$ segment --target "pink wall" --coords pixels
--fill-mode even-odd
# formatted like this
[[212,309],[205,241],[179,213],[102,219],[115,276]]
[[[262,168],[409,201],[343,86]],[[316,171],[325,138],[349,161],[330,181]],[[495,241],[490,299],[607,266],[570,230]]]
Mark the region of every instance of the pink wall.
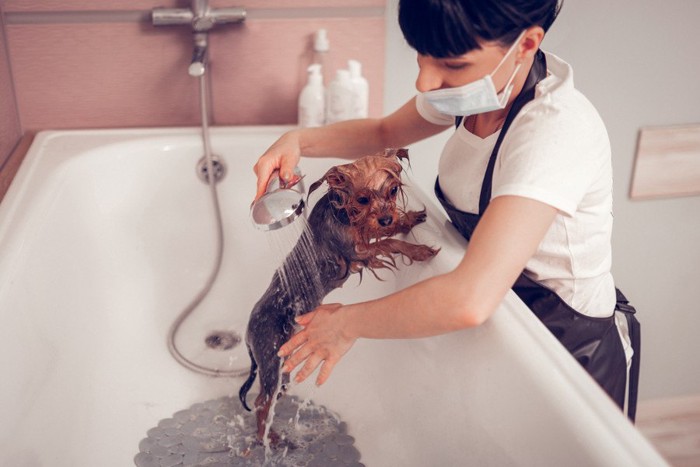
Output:
[[10,154],[18,142],[21,136],[21,131],[18,112],[15,104],[14,91],[12,86],[11,73],[8,57],[6,51],[5,29],[2,20],[2,4],[0,1],[0,170],[2,169]]
[[[27,130],[55,128],[79,128],[193,125],[198,124],[197,82],[186,73],[192,49],[191,33],[187,27],[154,27],[147,21],[138,21],[139,12],[144,13],[157,6],[187,6],[189,2],[170,0],[107,0],[98,2],[83,0],[6,0],[3,7],[8,15],[6,30],[18,104],[23,127]],[[334,0],[331,8],[326,0],[264,0],[212,1],[211,6],[246,6],[250,17],[241,26],[223,26],[210,34],[210,80],[213,99],[213,123],[219,125],[296,123],[298,94],[305,81],[305,70],[311,60],[311,37],[318,28],[327,28],[331,43],[330,60],[334,68],[344,66],[349,58],[358,59],[370,84],[370,115],[381,115],[385,33],[384,28],[384,0]]]

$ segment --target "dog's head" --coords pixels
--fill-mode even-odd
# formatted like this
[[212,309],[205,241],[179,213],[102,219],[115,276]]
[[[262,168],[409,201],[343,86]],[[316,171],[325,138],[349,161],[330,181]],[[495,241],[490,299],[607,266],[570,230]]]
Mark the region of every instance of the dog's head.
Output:
[[357,230],[358,239],[368,243],[371,239],[392,236],[395,232],[395,226],[402,211],[398,206],[397,201],[403,198],[401,175],[402,170],[401,159],[408,159],[408,151],[404,149],[388,149],[381,153],[363,157],[352,163],[333,167],[321,178],[310,186],[309,194],[318,188],[324,181],[328,184],[331,203],[334,208],[343,214],[348,224]]

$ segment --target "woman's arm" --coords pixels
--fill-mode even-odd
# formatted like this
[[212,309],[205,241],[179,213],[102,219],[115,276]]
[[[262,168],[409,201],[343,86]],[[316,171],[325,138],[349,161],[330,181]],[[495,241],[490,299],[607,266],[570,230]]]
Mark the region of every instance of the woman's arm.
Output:
[[392,114],[380,119],[362,119],[345,121],[322,127],[297,129],[284,134],[262,155],[254,167],[258,178],[256,199],[262,195],[273,171],[279,168],[282,179],[291,180],[293,169],[299,162],[301,156],[312,157],[333,157],[352,158],[375,153],[389,147],[402,147],[438,133],[448,127],[433,124],[422,118],[416,109],[415,97]]
[[377,300],[345,306],[337,304],[323,305],[312,312],[297,319],[304,328],[289,340],[280,350],[280,356],[290,356],[283,367],[287,373],[300,364],[305,363],[295,379],[302,382],[321,364],[316,384],[324,384],[335,365],[358,338],[415,338],[437,335],[481,324],[492,315],[535,251],[554,219],[557,212],[555,208],[540,202],[518,196],[502,196],[492,200],[477,227],[462,260],[455,270],[418,283],[403,290]]

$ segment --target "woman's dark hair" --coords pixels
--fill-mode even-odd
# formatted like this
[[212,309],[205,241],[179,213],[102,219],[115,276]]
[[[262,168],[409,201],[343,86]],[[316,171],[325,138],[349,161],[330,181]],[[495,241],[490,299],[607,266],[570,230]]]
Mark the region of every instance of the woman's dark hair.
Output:
[[404,36],[410,46],[420,54],[441,58],[462,55],[472,50],[481,48],[480,41],[496,41],[505,46],[512,44],[523,30],[533,26],[541,26],[546,32],[557,16],[561,7],[560,0],[399,0],[399,23]]

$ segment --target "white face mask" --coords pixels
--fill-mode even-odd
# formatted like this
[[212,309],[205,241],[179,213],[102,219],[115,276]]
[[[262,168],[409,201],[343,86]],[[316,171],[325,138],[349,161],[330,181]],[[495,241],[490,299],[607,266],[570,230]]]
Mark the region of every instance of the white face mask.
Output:
[[444,114],[455,116],[467,116],[491,111],[504,108],[513,90],[512,82],[520,68],[521,64],[517,65],[502,92],[498,94],[493,83],[492,77],[519,43],[525,31],[523,31],[499,63],[492,73],[478,80],[459,87],[440,89],[424,92],[423,96],[435,109]]

